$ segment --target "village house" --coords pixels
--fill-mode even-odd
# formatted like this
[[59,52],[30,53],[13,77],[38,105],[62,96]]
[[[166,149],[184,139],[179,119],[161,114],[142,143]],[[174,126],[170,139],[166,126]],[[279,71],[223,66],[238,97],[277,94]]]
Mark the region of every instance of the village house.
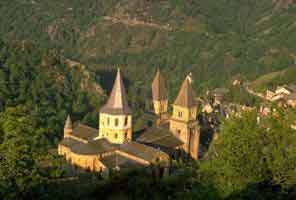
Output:
[[287,104],[293,108],[296,108],[296,92],[291,94],[287,97]]
[[274,92],[270,90],[267,90],[266,92],[265,99],[272,102],[278,102],[280,106],[281,105],[288,105],[294,108],[296,107],[296,85],[291,84],[291,85],[278,86]]

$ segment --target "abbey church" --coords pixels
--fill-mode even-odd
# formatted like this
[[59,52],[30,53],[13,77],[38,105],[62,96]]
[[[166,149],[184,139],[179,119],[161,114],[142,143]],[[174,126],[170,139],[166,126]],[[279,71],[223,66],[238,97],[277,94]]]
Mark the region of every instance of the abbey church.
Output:
[[152,92],[153,112],[154,120],[152,125],[144,131],[137,137],[133,135],[132,118],[132,112],[128,104],[127,97],[120,70],[118,69],[115,81],[109,98],[105,105],[100,109],[99,118],[99,130],[80,123],[72,123],[70,116],[67,117],[64,129],[64,137],[58,147],[58,153],[66,158],[71,164],[83,169],[108,174],[110,170],[119,170],[140,167],[147,167],[153,165],[168,167],[171,160],[176,158],[176,156],[186,156],[194,159],[198,159],[199,140],[200,134],[197,119],[197,108],[194,91],[192,87],[190,75],[186,77],[181,87],[178,95],[172,106],[172,115],[168,111],[169,103],[165,81],[159,70],[157,72],[152,84]]

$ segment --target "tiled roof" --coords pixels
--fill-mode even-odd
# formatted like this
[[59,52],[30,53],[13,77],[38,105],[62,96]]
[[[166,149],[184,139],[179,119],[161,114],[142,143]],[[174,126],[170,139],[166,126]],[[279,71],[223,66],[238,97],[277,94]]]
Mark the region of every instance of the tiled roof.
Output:
[[82,123],[78,123],[74,128],[71,134],[72,135],[79,138],[86,140],[91,140],[97,136],[99,131],[96,129],[83,124]]
[[296,100],[296,92],[294,93],[293,93],[288,96],[288,100]]
[[166,100],[167,98],[167,90],[165,85],[165,81],[159,70],[160,69],[158,69],[155,77],[152,84],[152,92],[153,100],[158,100],[156,101],[162,100]]
[[140,136],[137,140],[139,142],[147,144],[154,144],[158,146],[166,147],[171,148],[177,147],[183,145],[183,142],[181,141],[176,137],[168,130],[164,128],[160,127],[151,127]]
[[140,158],[149,162],[155,162],[156,158],[159,158],[160,156],[167,157],[167,154],[159,150],[137,142],[129,142],[121,145],[120,146],[119,150],[121,151],[129,154]]
[[139,164],[139,163],[132,160],[128,158],[117,153],[115,153],[113,154],[105,157],[100,160],[106,167],[113,169],[117,167],[119,167],[121,169],[129,168],[133,167],[133,168],[137,167],[141,167],[144,165]]
[[191,84],[187,76],[183,83],[180,90],[178,95],[174,103],[174,105],[176,105],[189,108],[195,106],[196,106],[195,97],[195,95]]
[[287,86],[287,90],[288,89],[292,92],[296,92],[296,85],[295,84],[291,84]]
[[104,113],[113,114],[131,114],[131,111],[128,105],[128,101],[121,75],[119,68],[117,74],[114,84],[114,85],[109,98],[106,104],[101,108],[100,112]]
[[112,152],[116,150],[117,148],[117,146],[112,144],[105,139],[98,139],[100,140],[95,140],[88,143],[84,143],[80,142],[76,144],[71,147],[72,152],[82,155],[94,155],[108,152]]
[[78,141],[74,139],[70,138],[64,138],[60,143],[60,145],[66,146],[66,147],[70,148],[74,146],[75,145],[77,145],[81,143],[81,142]]

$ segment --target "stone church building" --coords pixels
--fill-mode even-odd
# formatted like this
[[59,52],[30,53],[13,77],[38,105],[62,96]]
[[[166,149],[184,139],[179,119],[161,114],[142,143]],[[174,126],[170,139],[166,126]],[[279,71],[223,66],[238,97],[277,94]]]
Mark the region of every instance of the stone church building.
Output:
[[195,95],[191,84],[191,80],[188,76],[184,81],[178,95],[173,105],[173,112],[170,116],[168,112],[168,96],[165,81],[159,70],[157,72],[152,84],[152,91],[153,113],[155,120],[153,125],[145,130],[141,135],[136,138],[133,137],[132,120],[132,112],[129,106],[120,70],[118,69],[117,75],[109,98],[107,102],[101,109],[99,115],[99,130],[80,123],[73,123],[68,115],[64,129],[64,137],[58,147],[58,154],[64,156],[68,162],[80,168],[87,170],[101,172],[108,175],[110,169],[114,170],[118,170],[155,165],[165,167],[169,166],[170,160],[175,158],[176,154],[186,155],[194,159],[198,159],[199,139],[199,129],[197,119],[197,106],[195,100]]

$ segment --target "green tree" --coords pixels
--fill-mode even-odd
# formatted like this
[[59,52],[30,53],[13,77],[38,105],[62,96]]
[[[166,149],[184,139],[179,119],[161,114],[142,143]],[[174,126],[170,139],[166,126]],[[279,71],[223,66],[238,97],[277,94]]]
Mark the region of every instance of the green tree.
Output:
[[35,151],[38,149],[40,150],[42,145],[44,145],[44,131],[41,127],[36,129],[33,119],[29,117],[27,111],[22,107],[18,107],[16,108],[7,108],[0,116],[0,131],[2,140],[0,146],[0,195],[5,199],[19,199],[32,196],[35,187],[41,184],[44,181],[39,172],[37,159],[40,157],[42,151]]
[[296,152],[295,145],[296,137],[295,130],[291,130],[291,122],[296,119],[291,118],[291,115],[277,108],[275,114],[265,118],[262,118],[259,124],[257,122],[257,112],[251,112],[243,113],[241,117],[235,117],[223,123],[219,139],[211,146],[209,153],[209,159],[201,164],[201,172],[205,181],[210,181],[216,186],[221,193],[227,196],[232,193],[236,193],[244,190],[251,185],[264,185],[264,187],[278,187],[284,190],[288,190],[294,187],[296,183],[296,173],[295,169],[296,163]]

